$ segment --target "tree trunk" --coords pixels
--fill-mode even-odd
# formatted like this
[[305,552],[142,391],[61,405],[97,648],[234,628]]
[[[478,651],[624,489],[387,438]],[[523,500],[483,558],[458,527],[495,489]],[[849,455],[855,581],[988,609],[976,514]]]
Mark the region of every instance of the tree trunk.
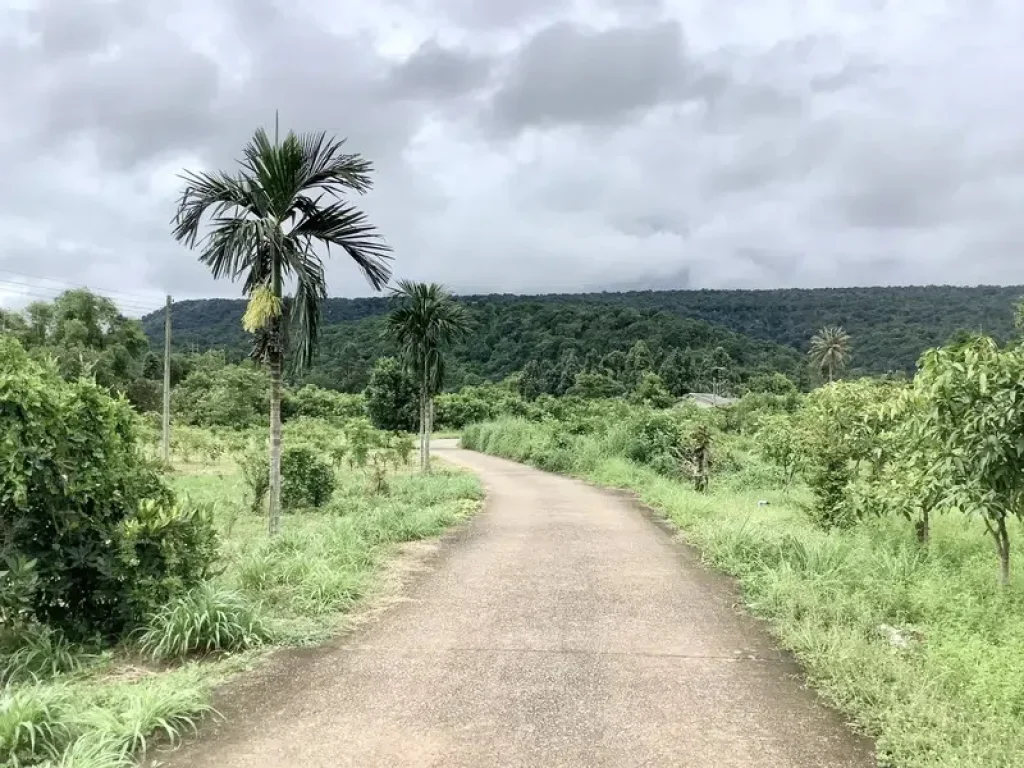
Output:
[[425,457],[424,466],[424,472],[430,473],[430,442],[433,423],[433,398],[428,394],[426,401],[426,422],[424,444]]
[[915,529],[918,541],[921,545],[927,547],[930,540],[930,525],[929,512],[927,508],[922,508],[920,517],[915,523]]
[[281,413],[282,389],[282,357],[279,343],[275,340],[270,357],[271,390],[270,395],[270,458],[269,515],[269,532],[272,537],[280,531],[282,477],[281,472],[282,440]]
[[999,581],[1002,586],[1008,586],[1010,582],[1010,544],[1005,515],[1001,515],[994,521],[994,525],[990,528],[995,539],[997,551],[1000,562],[1000,566]]
[[[270,536],[278,535],[280,529],[282,477],[281,470],[282,444],[281,410],[282,398],[282,380],[283,354],[282,323],[280,317],[273,317],[270,322],[271,331],[269,360],[271,384],[270,399],[270,450],[268,519]],[[280,261],[274,258],[271,289],[275,297],[280,299],[282,294]]]
[[426,470],[427,454],[426,432],[427,430],[427,389],[425,377],[420,386],[420,423],[419,428],[420,444],[419,449],[420,467],[421,471]]

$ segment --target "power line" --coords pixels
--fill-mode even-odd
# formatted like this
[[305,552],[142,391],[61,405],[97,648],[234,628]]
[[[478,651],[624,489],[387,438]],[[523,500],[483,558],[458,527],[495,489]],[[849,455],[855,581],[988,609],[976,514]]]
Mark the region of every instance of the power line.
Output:
[[[52,300],[62,295],[65,291],[61,289],[49,286],[41,286],[9,280],[0,280],[0,288],[8,288],[11,292],[20,296],[37,299]],[[158,304],[145,304],[140,301],[130,301],[116,297],[106,296],[101,292],[94,291],[99,295],[111,301],[120,308],[147,313],[155,311],[161,308]]]
[[96,292],[100,292],[110,294],[120,294],[127,297],[142,298],[149,300],[153,299],[153,296],[144,294],[113,289],[106,289],[94,286],[78,283],[71,282],[55,278],[44,277],[15,271],[4,268],[0,268],[0,272],[8,274],[31,279],[57,283],[72,288],[84,288]]

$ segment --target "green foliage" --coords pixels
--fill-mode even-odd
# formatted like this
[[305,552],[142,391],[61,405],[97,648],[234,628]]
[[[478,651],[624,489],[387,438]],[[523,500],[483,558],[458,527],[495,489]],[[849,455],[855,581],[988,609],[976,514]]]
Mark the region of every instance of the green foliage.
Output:
[[681,397],[692,391],[696,378],[696,372],[692,353],[688,350],[684,352],[678,349],[672,349],[665,357],[658,371],[659,375],[669,392],[676,397]]
[[535,359],[531,359],[526,363],[521,372],[518,381],[519,392],[522,398],[527,401],[533,401],[547,390],[546,375],[539,362]]
[[[701,359],[715,347],[722,347],[734,362],[733,372],[739,381],[759,371],[777,370],[807,379],[803,355],[795,348],[804,346],[811,327],[804,328],[791,349],[764,340],[745,337],[719,326],[681,316],[689,311],[684,307],[637,309],[603,301],[601,296],[575,297],[458,297],[474,327],[466,339],[451,346],[446,387],[453,388],[503,380],[537,360],[536,377],[526,376],[523,398],[530,401],[543,392],[552,392],[559,381],[554,375],[563,356],[571,349],[580,365],[589,358],[591,372],[605,372],[618,379],[625,376],[627,352],[641,339],[647,345],[650,362],[646,370],[659,371],[657,363],[673,350],[690,350]],[[325,303],[325,322],[318,357],[311,370],[295,375],[297,381],[353,392],[365,390],[375,361],[381,357],[402,355],[400,344],[383,336],[385,314],[391,306],[386,299],[327,299]],[[195,341],[201,349],[213,347],[229,350],[234,360],[246,354],[248,342],[238,326],[245,304],[220,300],[215,303],[184,302],[176,306],[175,341],[183,345]],[[158,318],[146,319],[153,341],[162,338]]]
[[224,365],[217,367],[198,367],[172,391],[172,410],[176,419],[186,424],[203,427],[228,427],[238,429],[266,423],[269,404],[269,381],[265,373],[253,364],[246,363],[239,365]]
[[665,468],[676,464],[676,457],[685,445],[686,437],[682,423],[677,413],[642,409],[628,422],[627,431],[628,437],[625,448],[625,456],[631,460],[643,464],[657,465],[660,471],[665,472]]
[[1024,456],[1024,351],[1018,346],[999,347],[992,339],[981,338],[958,347],[930,351],[922,358],[922,369],[914,381],[915,392],[926,399],[928,406],[919,412],[923,433],[938,450],[931,467],[932,476],[946,489],[944,504],[981,519],[995,542],[1001,565],[1001,581],[1009,583],[1010,540],[1007,519],[1024,515],[1024,474],[1020,471]]
[[675,399],[667,389],[659,376],[652,372],[646,371],[641,376],[635,388],[630,394],[630,400],[639,404],[644,404],[654,408],[668,408],[674,403]]
[[800,450],[799,439],[792,418],[786,414],[774,413],[762,418],[757,435],[757,442],[763,458],[778,468],[782,474],[784,487],[788,489],[791,485],[804,457]]
[[243,595],[227,590],[212,583],[206,582],[174,598],[151,615],[138,637],[137,644],[142,653],[157,661],[179,660],[193,654],[206,654],[216,651],[235,652],[259,646],[271,639],[271,634],[256,607]]
[[516,390],[504,385],[487,384],[482,386],[464,388],[458,392],[441,394],[435,398],[436,424],[439,428],[450,429],[462,429],[466,424],[493,419],[500,414],[522,414],[528,409]]
[[262,507],[269,489],[269,472],[267,462],[268,450],[265,439],[251,442],[237,460],[249,498],[250,508],[253,513],[258,512]]
[[348,394],[322,388],[311,384],[307,384],[293,393],[286,394],[283,405],[284,415],[289,418],[296,417],[316,418],[338,424],[342,424],[351,419],[366,416],[366,402],[361,394]]
[[120,581],[128,587],[126,597],[132,622],[164,605],[169,599],[212,575],[219,555],[219,542],[211,505],[193,503],[187,500],[169,503],[145,499],[139,502],[135,515],[121,521],[117,533]]
[[34,620],[62,629],[70,639],[84,638],[96,633],[112,637],[138,621],[142,608],[203,577],[203,558],[213,549],[203,545],[191,560],[183,550],[209,539],[209,526],[188,505],[175,505],[171,494],[140,454],[136,432],[136,418],[126,403],[114,400],[96,384],[86,380],[66,382],[50,367],[29,362],[16,342],[0,338],[0,523],[4,532],[5,557],[32,561],[36,579],[30,609]]
[[284,509],[298,509],[312,507],[320,507],[328,502],[335,488],[335,477],[333,468],[313,447],[306,445],[289,445],[285,446],[282,456],[282,474],[283,478],[282,497]]
[[82,667],[88,657],[81,649],[68,641],[61,632],[44,625],[21,622],[0,627],[0,686],[12,683],[35,681],[73,672]]
[[625,394],[625,386],[616,379],[605,373],[584,371],[577,375],[574,384],[567,394],[588,399],[596,399],[617,397]]
[[365,391],[366,409],[370,419],[376,428],[388,431],[414,431],[418,420],[418,399],[416,386],[397,359],[384,357],[377,360]]
[[149,346],[141,322],[123,317],[112,301],[82,288],[65,292],[49,303],[37,302],[31,304],[17,321],[10,314],[5,327],[16,338],[38,359],[52,358],[62,376],[68,380],[90,375],[102,386],[123,393],[142,375],[142,361]]
[[836,375],[846,368],[850,355],[850,337],[841,327],[827,326],[815,334],[811,339],[809,354],[811,363],[829,382],[833,381]]
[[[323,458],[325,452],[311,443],[310,437],[307,433],[295,441],[289,440],[282,450],[282,501],[285,510],[297,510],[312,507],[321,507],[329,500],[334,490],[336,481],[333,466]],[[261,508],[269,490],[269,474],[267,464],[268,447],[265,439],[258,439],[251,442],[238,460],[239,466],[250,501],[250,507],[254,513]],[[355,455],[361,450],[359,446],[350,443],[346,448]]]

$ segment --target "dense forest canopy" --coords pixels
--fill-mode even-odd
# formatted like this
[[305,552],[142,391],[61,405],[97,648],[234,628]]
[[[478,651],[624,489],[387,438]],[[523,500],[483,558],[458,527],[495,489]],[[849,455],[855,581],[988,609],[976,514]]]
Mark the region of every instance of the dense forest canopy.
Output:
[[[738,334],[721,327],[667,312],[623,306],[610,307],[593,302],[499,301],[465,300],[472,327],[469,338],[453,347],[447,379],[448,388],[502,379],[520,370],[533,359],[550,369],[572,349],[581,360],[618,352],[624,355],[638,340],[647,342],[658,364],[675,349],[703,358],[721,347],[732,362],[731,374],[740,380],[759,372],[782,371],[799,378],[805,363],[796,350]],[[383,339],[383,315],[379,314],[329,325],[323,331],[316,365],[302,375],[302,382],[347,391],[361,391],[366,385],[376,358],[399,353],[394,342]],[[177,349],[225,348],[234,360],[245,357],[250,341],[238,325],[238,333],[231,329],[234,316],[214,322],[220,332],[208,335],[208,326],[196,323],[192,311],[209,309],[204,302],[191,302],[176,310],[174,338]],[[162,337],[162,331],[153,329],[154,343]],[[363,305],[358,311],[368,311],[373,305]],[[382,300],[379,306],[382,310],[388,305]],[[147,318],[151,326],[156,318]]]
[[[842,326],[852,337],[851,374],[912,370],[921,353],[965,330],[982,331],[1004,339],[1013,333],[1013,304],[1024,292],[1024,286],[982,287],[929,286],[815,289],[658,291],[530,296],[498,295],[461,297],[470,307],[478,326],[469,340],[455,351],[452,384],[485,379],[495,380],[522,368],[530,359],[555,362],[566,348],[574,348],[581,357],[593,350],[597,355],[628,348],[641,338],[662,355],[674,348],[698,350],[722,346],[745,372],[766,369],[794,372],[814,332],[826,325]],[[397,351],[380,339],[379,318],[389,309],[387,298],[329,299],[325,304],[325,330],[318,363],[305,379],[321,385],[352,391],[365,387],[374,358]],[[239,360],[247,354],[249,340],[241,326],[244,300],[213,299],[178,302],[174,309],[174,344],[180,350],[220,348]],[[144,317],[144,328],[155,346],[162,341],[162,315]]]

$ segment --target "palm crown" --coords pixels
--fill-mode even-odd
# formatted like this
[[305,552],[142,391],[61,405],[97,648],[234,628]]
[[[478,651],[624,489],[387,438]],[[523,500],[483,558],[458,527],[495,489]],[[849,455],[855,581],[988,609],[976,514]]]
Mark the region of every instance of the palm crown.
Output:
[[850,337],[841,327],[827,326],[814,335],[811,340],[809,356],[812,362],[818,369],[827,374],[829,381],[833,380],[835,372],[843,368],[848,360],[850,351],[849,347]]
[[[300,363],[310,363],[320,329],[320,307],[327,294],[324,263],[316,248],[322,244],[329,254],[332,246],[339,247],[355,262],[375,289],[380,290],[390,278],[390,249],[366,218],[365,214],[343,199],[345,192],[365,193],[371,187],[372,164],[358,155],[342,152],[344,142],[321,133],[297,135],[291,132],[282,142],[271,141],[264,129],[259,129],[245,148],[238,173],[185,172],[186,186],[179,200],[173,235],[189,247],[201,247],[200,261],[210,267],[215,278],[244,279],[243,292],[251,298],[265,292],[272,301],[264,301],[263,321],[279,312],[283,281],[294,280],[295,292],[291,315],[291,325]],[[205,221],[209,226],[204,237],[199,234]]]
[[435,283],[418,283],[400,280],[392,294],[396,304],[386,320],[385,333],[399,342],[406,365],[433,394],[441,388],[444,376],[444,351],[453,343],[465,337],[470,329],[469,317],[462,305],[455,302],[444,287]]

